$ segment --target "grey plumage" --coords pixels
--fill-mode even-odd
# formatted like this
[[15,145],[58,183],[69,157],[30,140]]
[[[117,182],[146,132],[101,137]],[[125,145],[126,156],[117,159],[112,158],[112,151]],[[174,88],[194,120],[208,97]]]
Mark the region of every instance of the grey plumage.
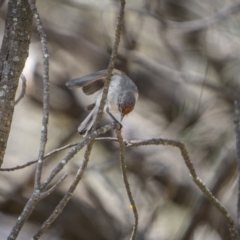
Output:
[[[138,97],[138,90],[136,86],[132,80],[123,72],[114,68],[112,75],[107,98],[106,104],[104,110],[105,111],[109,108],[109,114],[112,118],[116,120],[112,114],[116,113],[118,114],[120,113],[121,120],[127,114],[132,111],[134,107]],[[90,95],[98,91],[100,93],[97,95],[95,103],[91,104],[86,107],[86,110],[91,111],[84,121],[80,125],[78,128],[79,133],[85,136],[91,129],[95,120],[97,113],[101,100],[103,92],[103,88],[107,74],[107,70],[103,70],[98,72],[87,75],[80,78],[74,79],[65,84],[70,88],[75,88],[82,87],[83,92],[87,95]]]

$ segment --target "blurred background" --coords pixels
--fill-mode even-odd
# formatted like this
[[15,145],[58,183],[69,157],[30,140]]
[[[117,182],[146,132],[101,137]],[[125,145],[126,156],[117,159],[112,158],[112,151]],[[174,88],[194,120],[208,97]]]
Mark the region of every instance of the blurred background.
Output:
[[[235,138],[233,122],[233,101],[240,98],[240,5],[239,1],[213,0],[198,1],[194,0],[127,0],[123,29],[116,67],[124,72],[137,84],[139,91],[139,100],[134,111],[123,120],[123,137],[128,140],[139,139],[164,138],[178,140],[185,144],[199,176],[220,200],[232,216],[236,220],[237,184],[237,169],[235,149]],[[118,10],[118,1],[110,0],[42,0],[36,2],[47,36],[50,59],[50,116],[47,152],[70,143],[82,141],[82,137],[77,132],[77,127],[87,114],[84,110],[85,106],[93,102],[95,96],[85,97],[81,89],[70,90],[64,85],[68,80],[107,68],[114,39],[114,34]],[[218,211],[212,207],[203,195],[193,183],[178,149],[168,146],[126,148],[126,156],[128,175],[139,216],[138,240],[213,240],[230,239],[226,221]],[[58,219],[41,239],[74,240],[122,240],[129,239],[134,220],[122,179],[119,160],[119,145],[111,142],[95,142],[88,168],[73,197]],[[37,158],[40,141],[42,110],[42,83],[43,65],[39,37],[34,23],[28,60],[25,65],[24,74],[27,80],[27,94],[15,108],[11,132],[5,157],[4,168],[20,165]],[[35,171],[35,164],[27,168],[11,172],[0,172],[0,239],[6,239],[32,191]],[[29,240],[52,212],[70,185],[82,160],[84,151],[80,151],[61,173],[68,171],[69,175],[57,190],[40,202],[22,230],[18,239]],[[47,158],[44,165],[43,180],[47,177],[56,164],[62,160],[68,150]],[[0,34],[2,39],[7,8],[7,1],[1,1],[0,16]],[[108,123],[112,120],[105,115],[101,125]],[[116,136],[112,131],[106,136]]]

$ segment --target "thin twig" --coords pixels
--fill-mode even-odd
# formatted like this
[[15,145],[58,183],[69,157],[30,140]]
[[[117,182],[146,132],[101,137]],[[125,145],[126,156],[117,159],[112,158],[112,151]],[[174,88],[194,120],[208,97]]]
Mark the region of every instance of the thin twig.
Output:
[[236,151],[238,163],[238,193],[237,210],[237,222],[238,232],[240,235],[240,131],[239,127],[240,111],[239,112],[240,107],[240,103],[239,101],[235,101],[234,104],[234,117],[233,119],[235,127],[236,143]]
[[115,62],[117,56],[120,40],[122,29],[124,15],[125,1],[126,0],[120,0],[120,8],[117,21],[115,34],[115,38],[109,64],[108,66],[108,70],[106,80],[104,86],[102,98],[100,103],[100,107],[99,107],[95,123],[94,122],[93,130],[98,126],[100,121],[102,117],[103,111],[106,101],[108,93],[108,91],[111,79],[112,72],[114,68]]
[[143,140],[129,141],[127,146],[135,147],[139,146],[158,145],[170,145],[179,148],[179,149],[187,167],[190,173],[193,180],[198,187],[204,194],[208,199],[219,211],[225,218],[227,221],[229,226],[229,230],[231,235],[231,239],[234,240],[238,240],[237,233],[234,221],[227,210],[225,208],[213,195],[210,190],[209,190],[198,176],[191,160],[186,149],[184,144],[178,141],[156,138],[157,139]]
[[133,240],[136,238],[136,234],[138,225],[138,214],[136,206],[131,191],[127,176],[127,173],[125,159],[125,146],[124,141],[121,134],[121,130],[116,130],[117,138],[120,145],[120,157],[121,169],[122,171],[125,188],[127,192],[128,197],[132,208],[135,220],[135,222],[131,236],[131,238],[129,239]]
[[68,174],[69,173],[65,173],[53,186],[46,191],[42,193],[40,199],[42,199],[51,194],[60,184],[64,181]]
[[36,7],[35,2],[34,0],[28,0],[32,11],[34,15],[36,22],[37,29],[41,40],[42,49],[43,57],[43,63],[44,67],[43,72],[43,114],[42,121],[41,138],[39,151],[37,168],[36,171],[34,187],[35,189],[39,189],[40,187],[41,177],[45,148],[47,141],[48,126],[49,112],[49,55],[47,45],[46,35],[44,31],[40,16]]
[[118,142],[118,139],[115,137],[99,137],[94,140],[96,141],[111,141],[112,142],[113,141]]
[[19,103],[20,101],[24,96],[26,92],[27,85],[26,84],[26,79],[24,75],[22,74],[21,73],[22,87],[21,92],[17,99],[16,98],[14,105],[15,103],[15,105]]
[[[10,168],[1,168],[0,171],[13,171],[22,169],[27,167],[33,164],[38,162],[38,160],[33,160],[31,161],[30,161],[22,165],[20,165]],[[45,159],[50,156],[54,154],[64,150],[70,148],[79,144],[79,142],[76,143],[68,144],[60,148],[55,149],[52,151],[46,154],[43,158],[44,159]]]

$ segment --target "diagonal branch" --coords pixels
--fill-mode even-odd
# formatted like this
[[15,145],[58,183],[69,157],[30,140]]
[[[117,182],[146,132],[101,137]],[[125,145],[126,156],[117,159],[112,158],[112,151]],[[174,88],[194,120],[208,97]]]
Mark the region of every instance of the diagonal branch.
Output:
[[[1,168],[0,171],[13,171],[22,169],[32,165],[33,164],[37,163],[39,161],[37,160],[34,160],[30,161],[22,165],[20,165],[10,168]],[[79,143],[80,142],[76,143],[68,144],[62,147],[55,149],[54,150],[50,152],[45,155],[44,155],[43,159],[45,159],[54,154],[64,150],[70,148],[74,146],[77,146]]]
[[40,199],[42,199],[49,195],[63,182],[66,178],[68,174],[69,173],[65,173],[53,186],[46,191],[41,194]]
[[108,67],[108,71],[104,87],[103,92],[102,98],[100,104],[100,108],[99,106],[98,112],[95,123],[94,122],[93,130],[98,126],[100,121],[102,117],[104,106],[105,106],[108,93],[108,91],[111,79],[112,72],[114,68],[116,57],[117,59],[118,48],[119,46],[122,29],[124,15],[125,1],[126,0],[120,0],[120,8],[118,16],[118,18],[116,26],[115,38],[113,48],[111,55],[110,60]]
[[236,143],[236,149],[238,164],[238,194],[237,211],[237,220],[238,232],[240,232],[240,131],[239,127],[240,111],[240,103],[239,101],[235,101],[234,104],[234,119],[233,119],[235,127]]

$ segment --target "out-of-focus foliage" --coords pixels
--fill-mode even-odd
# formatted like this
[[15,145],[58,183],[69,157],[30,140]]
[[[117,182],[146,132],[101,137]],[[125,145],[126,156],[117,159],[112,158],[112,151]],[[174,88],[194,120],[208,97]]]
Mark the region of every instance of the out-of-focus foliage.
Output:
[[[200,1],[192,0],[177,1],[143,0],[127,0],[123,30],[116,67],[126,72],[139,88],[139,99],[135,111],[123,120],[123,137],[127,139],[147,139],[158,137],[179,140],[185,144],[200,177],[226,207],[232,216],[236,218],[236,200],[237,196],[235,146],[235,140],[233,122],[233,100],[240,97],[240,81],[239,77],[240,61],[240,34],[239,3],[219,0]],[[50,114],[48,150],[83,139],[77,133],[77,126],[88,114],[83,110],[86,105],[92,103],[94,98],[84,96],[81,90],[70,91],[65,85],[66,81],[89,73],[107,68],[113,43],[118,1],[104,0],[41,0],[36,3],[46,31],[50,56]],[[126,154],[127,168],[133,194],[139,213],[138,239],[152,240],[171,239],[181,240],[194,239],[226,240],[230,238],[225,220],[209,203],[193,183],[179,151],[169,146],[127,148]],[[94,146],[89,167],[72,199],[52,228],[50,233],[57,239],[91,240],[96,239],[128,239],[134,221],[122,180],[119,164],[119,148],[117,144],[109,142],[97,142]],[[27,96],[16,106],[4,167],[10,167],[22,164],[37,157],[41,125],[42,103],[42,64],[41,47],[36,29],[34,26],[29,57],[26,63],[24,73],[27,79]],[[1,173],[0,178],[0,211],[9,217],[9,224],[0,227],[0,236],[8,233],[28,198],[33,185],[34,165],[23,170]],[[71,174],[59,189],[41,202],[29,220],[29,224],[41,224],[53,210],[70,184],[82,159],[81,152],[69,163],[67,171]],[[49,158],[46,162],[43,173],[43,180],[64,156],[65,152]],[[0,34],[3,35],[7,4],[0,8]],[[20,239],[30,239],[31,233],[28,226],[21,233]],[[112,120],[106,117],[102,124]],[[215,14],[220,11],[226,14]]]

